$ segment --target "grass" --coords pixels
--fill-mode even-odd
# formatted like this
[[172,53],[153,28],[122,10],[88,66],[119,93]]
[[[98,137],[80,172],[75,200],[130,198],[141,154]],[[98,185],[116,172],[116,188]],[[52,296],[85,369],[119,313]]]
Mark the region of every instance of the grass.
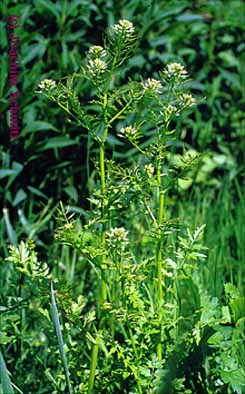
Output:
[[186,216],[186,211],[192,220],[193,226],[201,222],[206,224],[206,228],[205,243],[209,249],[207,262],[203,271],[205,282],[205,286],[213,296],[220,298],[224,290],[224,283],[227,281],[236,284],[242,294],[243,292],[243,276],[244,274],[243,267],[245,259],[243,246],[244,236],[244,232],[241,225],[244,221],[244,202],[242,188],[239,184],[237,177],[231,179],[227,176],[217,190],[212,189],[208,190],[197,189],[192,195],[191,199],[179,204],[180,214]]
[[[23,129],[18,144],[1,146],[1,192],[4,196],[4,215],[0,222],[0,244],[3,250],[0,279],[0,332],[1,360],[1,390],[56,394],[63,392],[111,394],[122,393],[241,394],[244,390],[244,230],[244,192],[241,181],[243,168],[242,140],[244,132],[241,121],[242,113],[238,108],[242,95],[239,71],[242,65],[241,14],[242,1],[228,2],[225,8],[220,1],[196,5],[189,1],[166,3],[153,1],[150,7],[133,0],[111,11],[106,1],[84,7],[73,0],[67,9],[65,3],[61,8],[37,1],[36,8],[31,8],[19,2],[12,12],[21,13],[21,49],[23,92],[21,106]],[[140,146],[131,139],[132,147],[111,131],[117,121],[116,131],[124,125],[120,117],[127,113],[128,107],[115,113],[109,107],[109,131],[105,145],[94,145],[93,137],[73,123],[66,120],[54,106],[34,97],[34,88],[42,78],[59,78],[70,72],[77,72],[82,62],[82,55],[92,37],[95,44],[109,21],[117,20],[122,16],[138,23],[140,35],[136,52],[120,71],[124,84],[129,76],[134,79],[155,77],[163,64],[177,60],[187,65],[193,77],[189,87],[205,100],[176,120],[176,140],[171,142],[173,156],[193,148],[205,157],[206,172],[200,167],[191,187],[185,190],[172,184],[163,197],[161,190],[162,173],[158,169],[158,185],[153,192],[142,181],[148,171],[131,170],[134,162],[143,170],[145,163],[142,153],[153,143],[152,131],[148,124],[144,129],[146,138]],[[0,88],[3,98],[1,113],[4,134],[7,127],[7,38],[1,42],[5,50]],[[124,225],[129,232],[130,252],[119,245],[108,244],[108,231],[116,225],[120,228]],[[59,225],[66,229],[62,246],[54,238],[56,208],[60,199],[64,202],[63,214],[71,206],[67,220]],[[89,97],[91,85],[79,82],[74,88],[86,108],[84,97]],[[131,191],[121,202],[117,199],[122,194],[121,177],[130,184]],[[203,239],[193,244],[195,228],[206,223]],[[29,236],[36,242],[36,249],[27,243],[24,254],[18,243]],[[106,207],[110,196],[116,206],[101,212],[96,199]],[[10,242],[18,248],[10,252],[13,260],[5,262]],[[122,163],[118,173],[106,157]],[[50,271],[55,284],[50,304]],[[51,303],[56,312],[55,327],[50,317]],[[99,223],[91,227],[86,225],[94,214]],[[158,221],[158,230],[151,234],[154,218]],[[3,37],[7,36],[4,21],[0,25]],[[54,32],[51,40],[46,34],[46,27]],[[3,1],[3,12],[7,13],[9,4]],[[77,213],[76,219],[68,219],[72,211]],[[96,106],[90,107],[90,114],[97,113]],[[45,273],[44,262],[49,266],[49,274]],[[208,250],[198,250],[201,245],[207,246]],[[197,253],[207,254],[206,261]],[[101,161],[93,160],[100,153]],[[112,82],[118,84],[118,74]],[[164,306],[161,310],[161,300],[164,296]],[[137,115],[144,115],[142,107]],[[176,166],[172,174],[181,170]],[[34,34],[32,20],[36,21]]]

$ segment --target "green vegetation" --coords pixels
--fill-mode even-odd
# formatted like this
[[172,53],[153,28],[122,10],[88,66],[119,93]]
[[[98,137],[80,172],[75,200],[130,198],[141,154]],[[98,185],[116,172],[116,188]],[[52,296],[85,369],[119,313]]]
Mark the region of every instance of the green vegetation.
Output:
[[4,0],[1,5],[4,17],[10,13],[20,15],[20,43],[19,54],[22,64],[19,77],[22,96],[20,104],[21,134],[10,146],[8,139],[8,46],[6,20],[0,22],[3,50],[0,87],[2,98],[0,131],[3,135],[0,176],[4,207],[0,227],[0,243],[2,251],[0,280],[0,393],[75,393],[241,394],[245,392],[245,361],[244,228],[245,210],[243,178],[244,174],[244,125],[241,118],[245,84],[241,73],[244,62],[242,33],[244,8],[242,1],[119,1],[71,1],[57,2],[34,0],[32,5],[20,2],[13,8]]

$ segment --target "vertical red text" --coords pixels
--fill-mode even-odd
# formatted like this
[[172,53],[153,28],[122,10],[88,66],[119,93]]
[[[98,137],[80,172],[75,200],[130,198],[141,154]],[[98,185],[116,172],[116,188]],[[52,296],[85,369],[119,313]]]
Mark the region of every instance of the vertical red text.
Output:
[[18,96],[21,94],[17,88],[18,78],[18,49],[19,37],[15,33],[15,29],[18,28],[18,20],[19,16],[15,15],[9,15],[8,18],[9,40],[10,45],[9,58],[9,80],[11,91],[9,99],[10,107],[10,138],[11,140],[17,137],[19,133],[20,129],[18,122],[18,111],[19,113]]

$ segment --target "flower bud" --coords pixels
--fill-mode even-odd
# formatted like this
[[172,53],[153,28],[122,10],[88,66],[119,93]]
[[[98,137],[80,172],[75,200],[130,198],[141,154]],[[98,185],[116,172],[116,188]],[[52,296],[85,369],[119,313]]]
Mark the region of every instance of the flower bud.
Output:
[[89,48],[88,54],[88,58],[92,60],[98,59],[106,57],[107,53],[105,49],[101,46],[98,46],[94,45]]
[[161,93],[162,86],[161,82],[157,80],[152,78],[148,78],[147,80],[141,83],[145,92],[154,94],[158,94]]
[[188,76],[188,74],[183,65],[182,65],[178,63],[170,63],[172,64],[168,64],[164,70],[162,71],[162,75],[165,79],[169,80],[173,80],[172,79],[181,81],[185,80]]
[[194,97],[190,94],[184,94],[186,93],[182,94],[179,98],[179,103],[177,103],[181,106],[179,107],[186,108],[190,107],[196,104],[196,101]]
[[132,138],[136,136],[138,132],[138,131],[135,127],[131,126],[129,126],[121,128],[119,134],[117,134],[121,137],[128,138]]
[[118,22],[118,24],[116,24],[113,26],[112,27],[112,31],[113,31],[115,35],[129,37],[134,34],[135,30],[134,26],[133,25],[130,21],[123,19]]
[[93,60],[89,60],[87,66],[87,70],[88,72],[90,77],[96,80],[100,79],[107,69],[107,67],[106,62],[98,58],[97,58]]
[[56,87],[56,82],[54,80],[48,79],[44,79],[44,80],[40,82],[38,86],[40,89],[40,91],[38,92],[48,91]]

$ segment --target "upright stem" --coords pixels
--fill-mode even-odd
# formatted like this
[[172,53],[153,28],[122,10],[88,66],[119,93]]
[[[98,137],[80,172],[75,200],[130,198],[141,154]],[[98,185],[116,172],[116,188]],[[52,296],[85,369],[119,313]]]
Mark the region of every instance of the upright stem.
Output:
[[[107,104],[107,92],[109,88],[109,82],[107,88],[104,94],[103,108],[104,114],[104,128],[100,143],[99,156],[100,173],[101,191],[101,216],[102,224],[101,237],[101,241],[102,253],[100,263],[101,275],[100,292],[100,296],[98,308],[100,317],[101,319],[101,314],[102,310],[101,308],[107,299],[107,291],[104,272],[105,258],[104,252],[106,245],[106,240],[105,236],[106,228],[107,210],[106,206],[107,192],[106,178],[105,169],[105,143],[107,138],[109,125],[108,123]],[[92,394],[93,392],[96,368],[98,362],[99,344],[99,339],[97,334],[96,343],[93,344],[91,360],[89,381],[88,386],[88,394]],[[99,326],[101,326],[102,320],[100,320]]]
[[[105,143],[103,137],[100,146],[100,171],[101,187],[102,200],[101,214],[102,222],[101,241],[101,245],[103,251],[105,247],[105,238],[106,222],[105,224],[106,216],[106,196],[107,192],[105,176]],[[101,271],[102,275],[101,284],[101,304],[102,304],[106,301],[107,297],[107,293],[106,284],[104,278],[104,270],[105,258],[105,254],[103,253],[101,257]],[[105,128],[104,133],[105,137],[106,139],[108,129]]]
[[[105,165],[105,144],[107,137],[108,133],[107,106],[107,92],[104,95],[103,110],[104,108],[104,128],[102,137],[100,145],[100,170],[101,192],[101,217],[102,221],[101,242],[102,250],[104,250],[106,245],[105,244],[106,219],[107,214],[106,209],[107,188],[106,184]],[[105,254],[103,253],[101,257],[101,271],[102,275],[101,286],[101,304],[107,301],[107,292],[105,280],[104,276]]]
[[[158,293],[158,301],[161,302],[162,300],[163,295],[162,284],[162,255],[161,240],[160,235],[161,237],[161,230],[160,227],[158,231],[157,252],[157,268],[158,290],[157,295]],[[157,171],[158,184],[159,200],[158,222],[159,227],[162,225],[164,216],[164,193],[162,189],[161,191],[161,182],[160,167]]]
[[99,333],[98,333],[96,338],[96,342],[93,346],[91,360],[90,368],[90,372],[88,386],[88,394],[93,394],[93,390],[95,377],[97,363],[98,359],[99,343]]
[[141,394],[143,393],[139,377],[139,360],[137,348],[135,343],[131,327],[129,325],[129,333],[130,339],[132,346],[134,354],[136,359],[137,367],[137,373],[136,375],[134,371],[134,373],[136,380],[137,387],[138,391],[139,394]]
[[[159,312],[158,317],[160,322],[162,320],[161,304],[163,299],[162,278],[162,263],[161,230],[160,226],[163,224],[164,214],[164,191],[162,190],[161,169],[161,146],[160,148],[159,155],[157,165],[157,179],[159,199],[158,204],[158,235],[156,249],[156,255],[157,277],[157,296]],[[161,331],[162,324],[160,323],[160,331],[159,340],[157,346],[157,354],[159,361],[162,359]]]

